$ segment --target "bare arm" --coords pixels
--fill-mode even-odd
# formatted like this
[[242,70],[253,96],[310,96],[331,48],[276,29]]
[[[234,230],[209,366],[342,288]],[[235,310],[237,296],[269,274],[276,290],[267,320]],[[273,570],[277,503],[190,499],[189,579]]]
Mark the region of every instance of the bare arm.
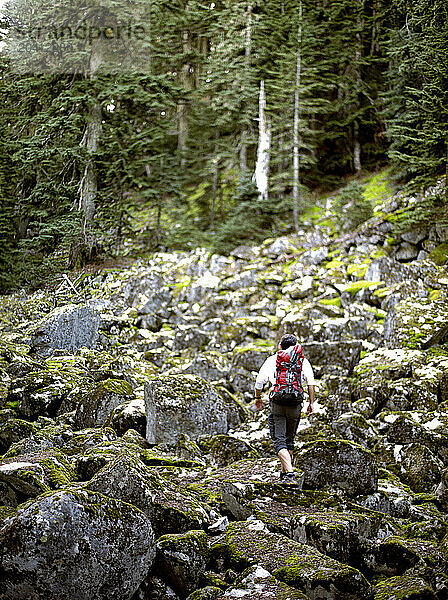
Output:
[[315,386],[313,385],[308,385],[309,403],[306,413],[307,415],[311,414],[314,410],[315,390]]

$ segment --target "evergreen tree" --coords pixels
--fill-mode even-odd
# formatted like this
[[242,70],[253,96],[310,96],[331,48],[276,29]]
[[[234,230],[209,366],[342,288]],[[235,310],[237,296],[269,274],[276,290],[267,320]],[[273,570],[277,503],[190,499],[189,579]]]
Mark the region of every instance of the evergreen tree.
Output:
[[423,0],[410,4],[398,0],[394,2],[395,14],[395,22],[390,34],[388,53],[391,65],[389,73],[389,89],[387,93],[386,120],[387,133],[390,143],[389,155],[394,165],[398,176],[408,181],[413,178],[416,187],[431,180],[435,174],[444,172],[447,168],[448,136],[448,8],[444,0]]

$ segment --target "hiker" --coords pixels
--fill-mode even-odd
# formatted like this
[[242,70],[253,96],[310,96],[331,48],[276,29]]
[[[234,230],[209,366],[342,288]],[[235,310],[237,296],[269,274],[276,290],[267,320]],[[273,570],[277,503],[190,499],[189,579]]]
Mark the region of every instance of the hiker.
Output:
[[293,470],[293,460],[294,438],[300,420],[303,398],[303,382],[308,384],[309,404],[306,411],[307,416],[314,411],[315,387],[314,374],[310,363],[303,355],[303,348],[298,343],[296,336],[292,334],[284,334],[280,341],[278,353],[268,357],[263,364],[258,373],[255,384],[255,405],[258,410],[262,408],[263,402],[261,397],[263,386],[268,381],[274,386],[270,393],[270,410],[268,420],[271,437],[274,445],[274,449],[280,460],[281,464],[280,479],[282,483],[296,484],[297,480]]

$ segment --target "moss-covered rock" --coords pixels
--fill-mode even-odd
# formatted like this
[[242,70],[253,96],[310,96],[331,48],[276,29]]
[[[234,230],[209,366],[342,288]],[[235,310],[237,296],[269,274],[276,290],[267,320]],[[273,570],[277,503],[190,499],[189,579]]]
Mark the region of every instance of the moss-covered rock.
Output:
[[155,541],[150,521],[146,515],[131,505],[85,490],[60,490],[46,494],[21,506],[12,518],[7,519],[0,533],[0,542],[3,548],[1,562],[3,592],[6,597],[22,600],[36,600],[43,597],[50,597],[54,600],[64,600],[68,597],[78,600],[98,599],[119,600],[132,595],[151,567],[155,556]]
[[150,470],[137,458],[122,453],[99,471],[84,488],[101,493],[112,498],[116,498],[134,505],[147,514],[151,521],[157,536],[167,533],[179,532],[197,528],[202,528],[210,522],[209,513],[210,509],[199,501],[192,493],[171,484],[169,478]]
[[372,600],[437,600],[437,596],[429,584],[419,577],[405,574],[405,575],[388,578],[374,586],[372,596]]
[[191,593],[198,587],[202,575],[205,570],[210,559],[207,537],[204,531],[194,530],[181,534],[171,534],[165,535],[159,538],[156,543],[157,551],[157,561],[156,566],[165,576],[170,584],[177,593],[183,597]]
[[404,446],[396,446],[394,452],[395,459],[400,469],[399,475],[403,482],[410,486],[415,492],[427,492],[433,490],[440,481],[443,468],[442,462],[433,454],[429,448],[421,444],[414,443]]
[[262,598],[271,598],[277,600],[307,600],[309,597],[299,590],[292,587],[278,580],[274,577],[265,569],[258,565],[246,569],[231,587],[229,587],[224,596],[218,596],[218,598],[243,598],[246,600],[256,600]]
[[376,458],[372,452],[357,444],[344,440],[318,440],[304,445],[299,451],[296,457],[296,466],[305,473],[304,487],[314,489],[329,486],[335,486],[343,490],[349,495],[368,494],[376,491],[378,482],[378,471]]
[[256,459],[260,457],[258,451],[245,441],[236,438],[229,435],[216,435],[212,436],[202,436],[198,439],[198,443],[203,452],[208,454],[213,465],[220,467],[225,466],[243,459]]
[[311,598],[319,598],[331,600],[355,600],[365,595],[369,588],[368,583],[360,572],[320,553],[315,549],[287,538],[281,535],[268,532],[259,521],[251,521],[231,524],[226,531],[225,541],[229,554],[231,562],[240,566],[260,565],[278,579],[289,585],[298,589]]
[[8,419],[0,428],[0,454],[4,454],[12,444],[19,442],[19,441],[32,435],[37,429],[34,424],[24,420],[18,419]]
[[443,573],[447,565],[447,557],[445,553],[439,549],[439,544],[434,542],[418,539],[408,539],[396,536],[390,536],[380,541],[376,546],[366,553],[363,558],[365,568],[374,573],[389,575],[402,575],[409,569],[418,565],[425,565]]
[[68,485],[75,480],[75,473],[71,466],[63,455],[56,451],[46,453],[26,455],[4,460],[0,463],[0,481],[5,484],[10,488],[17,499],[17,504],[23,502],[29,498],[37,496],[52,489],[58,489]]
[[388,347],[405,347],[413,349],[426,349],[438,344],[448,343],[448,311],[446,298],[442,297],[433,300],[429,298],[412,297],[396,304],[385,319],[384,326],[384,338]]
[[145,383],[145,401],[147,424],[146,437],[150,443],[155,444],[175,445],[181,433],[186,433],[194,440],[201,434],[227,434],[228,426],[227,411],[224,402],[212,385],[201,378],[193,375],[179,375],[174,377],[162,377]]
[[127,381],[109,379],[98,383],[81,399],[76,410],[75,419],[76,426],[80,428],[103,426],[111,416],[113,410],[120,405],[133,399],[134,395],[132,387]]

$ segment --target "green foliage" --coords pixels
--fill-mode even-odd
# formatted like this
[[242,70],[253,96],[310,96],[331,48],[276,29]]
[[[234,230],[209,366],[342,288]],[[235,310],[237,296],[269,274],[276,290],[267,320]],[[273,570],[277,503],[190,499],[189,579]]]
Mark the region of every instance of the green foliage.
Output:
[[393,232],[396,237],[403,233],[419,227],[431,226],[435,223],[442,225],[448,225],[448,202],[445,194],[440,190],[432,193],[428,192],[420,194],[415,204],[399,213],[398,217],[394,224]]
[[334,204],[334,210],[336,214],[340,229],[343,231],[351,231],[359,226],[373,216],[373,210],[371,202],[363,193],[363,189],[355,180],[342,189],[338,195]]
[[215,251],[223,253],[227,253],[240,244],[251,242],[257,242],[269,237],[272,233],[272,219],[274,210],[271,204],[267,201],[259,198],[257,189],[255,185],[251,180],[249,174],[245,173],[239,182],[233,197],[234,207],[230,213],[228,218],[224,223],[217,231],[213,246]]

